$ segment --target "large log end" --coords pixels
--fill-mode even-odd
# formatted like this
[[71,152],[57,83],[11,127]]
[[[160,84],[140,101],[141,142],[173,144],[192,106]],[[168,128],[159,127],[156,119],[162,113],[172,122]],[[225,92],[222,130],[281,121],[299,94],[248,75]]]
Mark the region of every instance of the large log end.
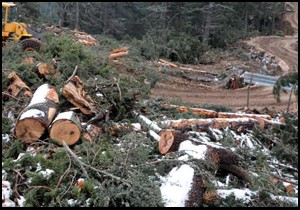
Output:
[[168,154],[166,153],[170,152],[170,148],[171,148],[174,142],[174,130],[168,129],[169,130],[164,130],[159,133],[160,138],[159,143],[159,150],[161,154]]
[[50,138],[54,140],[60,144],[61,146],[64,140],[68,145],[72,145],[76,143],[79,140],[81,132],[77,125],[72,122],[73,121],[67,120],[58,120],[51,126],[50,133]]
[[25,142],[26,143],[32,143],[38,140],[44,133],[46,129],[46,125],[37,119],[31,118],[25,118],[27,119],[19,120],[17,123],[15,127],[15,134],[16,138]]

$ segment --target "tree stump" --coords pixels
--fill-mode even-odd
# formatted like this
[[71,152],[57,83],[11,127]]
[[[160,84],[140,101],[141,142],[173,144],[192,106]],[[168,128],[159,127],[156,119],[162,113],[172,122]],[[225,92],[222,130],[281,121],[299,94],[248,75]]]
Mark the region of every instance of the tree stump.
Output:
[[15,128],[15,134],[16,138],[21,140],[27,143],[31,143],[38,140],[45,132],[55,116],[57,109],[56,103],[58,103],[58,95],[55,87],[47,84],[44,84],[37,89],[32,98],[29,105],[21,112],[20,116],[17,121]]
[[72,145],[76,143],[80,138],[81,132],[81,125],[79,120],[74,111],[69,111],[68,112],[64,112],[57,115],[57,116],[53,121],[49,129],[50,138],[62,145],[62,142],[65,141],[67,145]]

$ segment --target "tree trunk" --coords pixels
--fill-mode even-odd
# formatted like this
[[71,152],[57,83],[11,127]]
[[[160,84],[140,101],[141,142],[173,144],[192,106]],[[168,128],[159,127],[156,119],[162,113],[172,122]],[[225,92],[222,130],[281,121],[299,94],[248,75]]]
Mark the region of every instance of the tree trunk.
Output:
[[75,2],[76,9],[75,20],[75,30],[79,30],[79,2]]
[[216,111],[204,109],[198,108],[192,108],[181,106],[176,109],[180,112],[192,112],[192,113],[200,116],[204,116],[208,118],[215,118],[219,115],[218,114]]
[[222,112],[218,112],[218,118],[250,118],[257,119],[258,117],[260,118],[262,118],[270,120],[273,118],[269,115],[257,114],[236,113]]
[[56,103],[58,103],[58,95],[54,86],[46,84],[39,87],[34,94],[29,105],[22,111],[20,116],[16,123],[15,130],[15,134],[16,138],[21,140],[27,143],[31,143],[38,140],[43,135],[53,119],[56,113],[57,109]]
[[151,129],[158,133],[159,132],[162,130],[157,124],[146,117],[140,114],[135,111],[133,111],[133,115],[136,116],[138,121],[140,122],[142,126],[147,128],[150,129]]
[[128,51],[124,52],[122,52],[114,53],[110,54],[109,57],[111,59],[120,57],[124,57],[124,56],[128,55]]
[[171,67],[177,68],[178,66],[177,65],[162,59],[159,59],[159,61],[170,66]]
[[248,4],[246,1],[245,6],[245,11],[244,26],[244,36],[246,36],[248,31]]
[[76,143],[79,139],[81,134],[81,125],[79,120],[75,113],[72,111],[68,111],[70,112],[64,112],[57,115],[57,116],[52,123],[49,129],[50,138],[62,145],[62,142],[65,141],[67,145],[72,145]]
[[204,46],[208,46],[210,31],[211,26],[212,12],[214,6],[214,2],[210,2],[209,5],[209,6],[206,17],[204,30],[203,41]]
[[190,119],[172,120],[168,120],[160,122],[159,124],[163,126],[175,129],[182,129],[190,127],[195,126],[196,130],[199,131],[206,131],[208,127],[214,128],[217,129],[224,129],[228,127],[232,129],[237,129],[242,126],[247,129],[251,129],[256,125],[265,126],[264,122],[260,125],[261,122],[255,119],[249,118],[212,118],[210,119]]
[[127,47],[122,47],[124,48],[112,49],[111,53],[115,53],[124,52],[128,51],[130,49]]
[[83,91],[84,86],[79,77],[78,76],[74,76],[67,84],[65,84],[62,90],[62,93],[66,99],[70,102],[75,106],[79,108],[81,112],[88,115],[91,114],[96,113],[93,100],[88,96],[84,90]]

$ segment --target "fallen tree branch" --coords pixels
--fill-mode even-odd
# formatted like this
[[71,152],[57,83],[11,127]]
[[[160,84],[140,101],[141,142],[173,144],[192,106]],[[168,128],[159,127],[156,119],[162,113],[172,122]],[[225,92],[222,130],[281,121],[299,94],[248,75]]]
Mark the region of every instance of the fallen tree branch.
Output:
[[65,83],[66,84],[74,77],[77,71],[78,66],[76,65],[74,70],[72,74]]

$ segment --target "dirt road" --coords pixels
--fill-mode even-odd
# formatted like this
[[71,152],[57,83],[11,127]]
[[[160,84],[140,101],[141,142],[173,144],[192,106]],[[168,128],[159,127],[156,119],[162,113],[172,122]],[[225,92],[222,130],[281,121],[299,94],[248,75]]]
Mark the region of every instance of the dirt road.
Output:
[[[151,91],[151,96],[154,97],[173,98],[180,99],[184,101],[200,105],[209,104],[214,104],[223,105],[235,109],[239,109],[246,106],[247,88],[231,90],[208,88],[204,88],[200,86],[195,82],[182,79],[169,78],[161,82],[157,83]],[[270,54],[274,55],[282,69],[284,74],[293,70],[295,66],[298,66],[298,52],[295,48],[295,45],[298,38],[298,2],[293,2],[288,4],[292,6],[295,12],[287,14],[286,18],[291,24],[295,31],[294,35],[282,37],[278,36],[261,36],[251,40],[249,44],[256,46],[257,48]],[[286,110],[289,94],[282,93],[281,98],[281,103],[277,103],[272,93],[273,87],[252,86],[250,89],[250,108],[254,108],[261,109],[266,107],[270,109],[275,109],[278,111],[282,111]],[[298,105],[297,100],[293,94],[292,98],[292,102],[290,110],[296,112],[298,111]]]

